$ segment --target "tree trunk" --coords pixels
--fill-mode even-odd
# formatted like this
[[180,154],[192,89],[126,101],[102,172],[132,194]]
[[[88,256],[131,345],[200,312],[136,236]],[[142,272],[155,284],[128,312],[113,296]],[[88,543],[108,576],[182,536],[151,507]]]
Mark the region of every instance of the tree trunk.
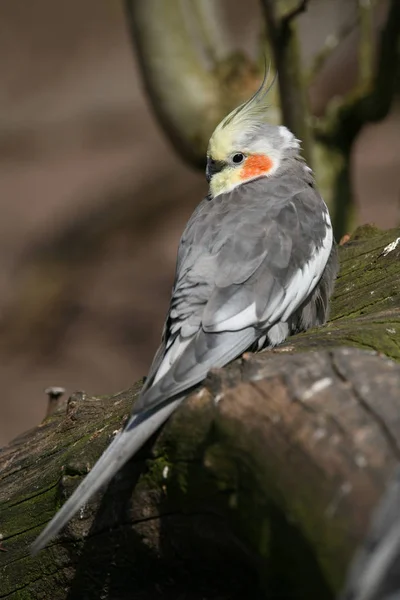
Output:
[[192,395],[161,431],[115,478],[105,493],[85,507],[54,542],[33,559],[28,546],[97,459],[127,415],[141,384],[111,397],[90,397],[78,392],[37,428],[21,436],[0,452],[0,598],[16,599],[87,600],[226,599],[303,598],[323,600],[333,598],[341,587],[353,552],[365,536],[371,514],[400,458],[400,367],[392,359],[400,359],[400,231],[381,232],[369,226],[357,230],[350,242],[340,248],[341,268],[329,325],[294,337],[275,351],[244,356],[224,369],[211,372],[203,387]]

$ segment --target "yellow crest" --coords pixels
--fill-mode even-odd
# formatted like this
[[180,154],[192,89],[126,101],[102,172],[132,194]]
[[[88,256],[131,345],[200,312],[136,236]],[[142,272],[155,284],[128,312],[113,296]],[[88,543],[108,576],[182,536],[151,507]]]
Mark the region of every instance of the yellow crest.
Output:
[[255,127],[266,120],[266,112],[269,106],[266,101],[268,94],[275,82],[276,75],[269,85],[268,82],[270,72],[270,68],[265,71],[263,80],[259,88],[250,99],[235,109],[224,118],[216,128],[210,139],[210,141],[207,154],[217,160],[223,160],[228,154],[234,150],[235,144],[240,135],[245,132],[251,133]]

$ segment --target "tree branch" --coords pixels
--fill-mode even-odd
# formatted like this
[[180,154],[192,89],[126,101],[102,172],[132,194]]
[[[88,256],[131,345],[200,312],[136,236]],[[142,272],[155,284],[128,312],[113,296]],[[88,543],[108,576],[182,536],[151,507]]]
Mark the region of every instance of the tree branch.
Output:
[[[253,65],[243,59],[238,62],[229,57],[220,61],[208,70],[196,49],[183,3],[179,0],[171,0],[161,3],[157,0],[125,0],[126,13],[144,85],[156,116],[167,137],[184,160],[193,165],[203,168],[208,141],[215,127],[225,115],[251,95],[257,87],[259,76]],[[203,49],[208,47],[207,54],[210,61],[216,56],[210,47],[211,39],[204,37],[204,28],[197,27],[196,32],[200,36]]]
[[313,58],[311,66],[308,70],[306,79],[309,85],[312,83],[315,77],[323,68],[328,60],[339,46],[341,42],[345,40],[355,29],[357,25],[357,22],[345,22],[339,30],[339,31],[328,35],[322,48]]
[[[360,67],[360,75],[358,85],[339,101],[335,98],[335,106],[328,107],[327,116],[317,121],[314,130],[316,138],[326,146],[340,151],[342,167],[336,178],[336,184],[332,206],[334,212],[333,219],[334,230],[339,237],[345,233],[352,210],[352,196],[350,178],[351,151],[355,140],[363,127],[368,123],[379,121],[386,117],[391,107],[396,90],[396,83],[399,77],[400,57],[400,3],[396,0],[391,0],[385,24],[381,33],[376,70],[371,65]],[[371,43],[368,20],[364,26],[364,33],[361,37],[360,56],[361,60],[371,59],[372,50],[365,50],[367,42]],[[371,75],[366,79],[367,74]]]
[[316,129],[316,134],[320,140],[327,144],[346,149],[351,148],[354,140],[364,125],[367,123],[381,120],[388,114],[393,100],[399,75],[400,59],[399,39],[400,33],[400,3],[395,0],[391,0],[386,22],[380,37],[380,45],[376,69],[367,83],[363,76],[361,85],[338,103],[330,118],[320,122]]
[[[30,543],[102,452],[125,419],[141,385],[110,397],[89,397],[77,393],[38,428],[21,436],[0,453],[0,530],[4,552],[0,552],[1,597],[16,598],[20,595],[45,600],[111,600],[132,598],[132,588],[139,600],[183,597],[189,600],[232,600],[299,597],[331,600],[341,586],[354,549],[363,540],[371,514],[400,458],[400,433],[399,408],[400,366],[382,356],[382,352],[400,360],[400,302],[397,289],[400,272],[400,230],[382,233],[372,227],[363,227],[340,250],[342,268],[333,305],[332,321],[328,326],[293,337],[276,351],[244,355],[242,359],[210,374],[203,389],[191,396],[163,429],[125,468],[102,496],[89,503],[53,543],[34,559],[27,554]],[[344,344],[368,349],[339,348]]]
[[297,16],[306,11],[308,4],[308,0],[300,0],[297,6],[294,7],[285,14],[283,14],[281,18],[282,22],[282,25],[285,26],[289,25],[291,21],[295,19]]
[[296,16],[306,9],[307,2],[302,1],[295,6],[285,11],[287,5],[270,0],[261,0],[268,35],[271,45],[278,77],[281,110],[284,123],[302,142],[303,153],[310,164],[312,159],[311,144],[311,135],[309,123],[309,118],[305,94],[299,48],[294,20]]

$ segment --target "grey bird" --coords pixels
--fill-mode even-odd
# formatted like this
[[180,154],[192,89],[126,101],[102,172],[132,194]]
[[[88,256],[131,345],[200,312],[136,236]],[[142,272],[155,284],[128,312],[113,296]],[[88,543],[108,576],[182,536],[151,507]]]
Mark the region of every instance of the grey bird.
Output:
[[135,403],[130,419],[86,477],[33,544],[32,551],[37,552],[58,532],[96,491],[110,480],[177,408],[190,390],[205,378],[210,368],[222,367],[246,351],[276,346],[289,335],[325,323],[337,269],[337,256],[328,209],[317,190],[311,170],[300,157],[300,143],[286,127],[269,125],[265,120],[268,87],[265,79],[253,98],[228,115],[216,128],[209,142],[206,176],[209,182],[209,192],[191,216],[180,241],[172,296],[160,345],[139,398]]

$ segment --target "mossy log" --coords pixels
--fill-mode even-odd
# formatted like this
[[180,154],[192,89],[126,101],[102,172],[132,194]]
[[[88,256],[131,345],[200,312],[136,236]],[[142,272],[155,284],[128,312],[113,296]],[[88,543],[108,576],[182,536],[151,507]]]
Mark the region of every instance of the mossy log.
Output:
[[28,546],[102,452],[127,415],[141,384],[111,397],[90,397],[78,392],[36,429],[26,433],[0,452],[0,599],[107,600],[290,598],[333,599],[341,587],[354,550],[365,536],[371,514],[400,458],[400,366],[395,361],[400,359],[400,229],[382,233],[372,227],[363,227],[340,250],[341,268],[332,309],[332,320],[326,327],[295,336],[276,351],[244,356],[224,369],[211,372],[203,387],[193,394],[156,437],[123,469],[106,490],[80,512],[52,544],[32,559]]

